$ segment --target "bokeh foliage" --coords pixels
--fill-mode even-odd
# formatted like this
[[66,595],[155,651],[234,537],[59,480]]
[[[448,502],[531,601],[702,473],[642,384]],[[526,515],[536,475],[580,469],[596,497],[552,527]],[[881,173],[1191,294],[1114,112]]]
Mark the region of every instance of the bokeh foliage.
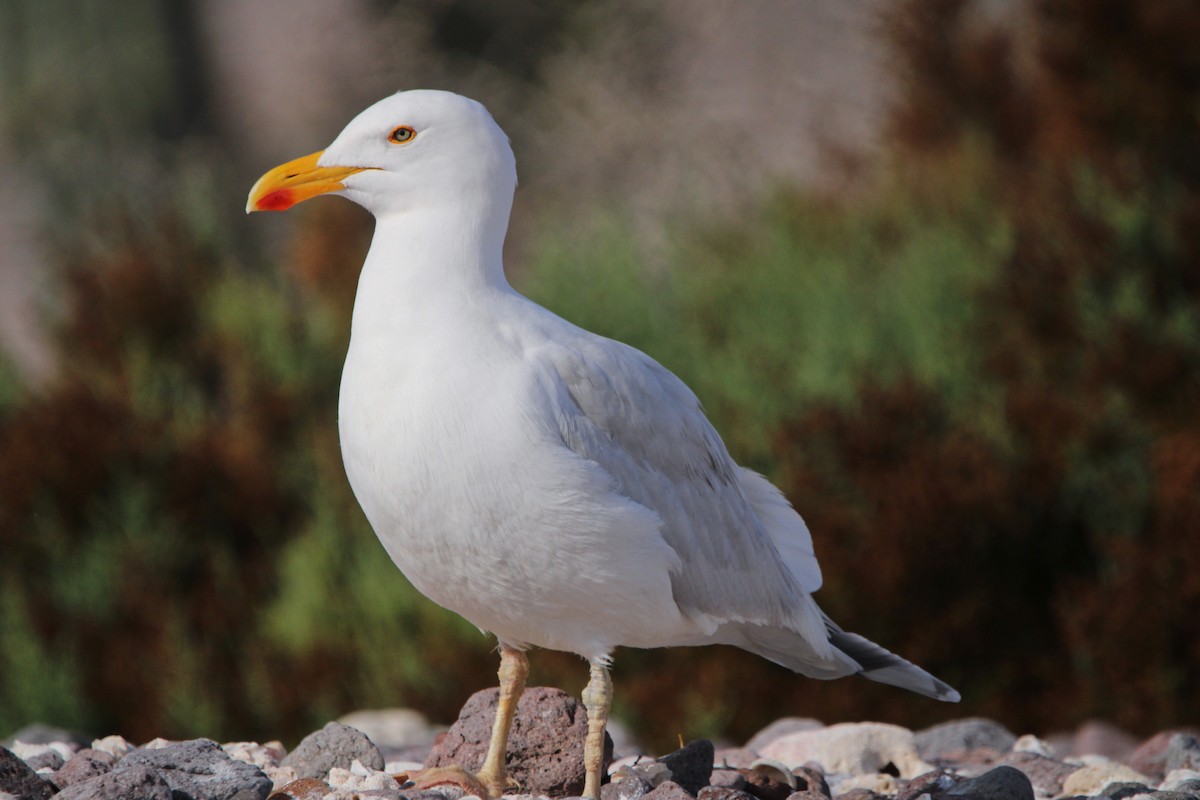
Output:
[[[741,219],[682,223],[649,261],[618,210],[597,221],[590,235],[549,235],[531,244],[518,284],[567,318],[647,350],[694,386],[738,459],[771,475],[807,516],[828,579],[818,598],[833,617],[920,662],[964,691],[965,706],[950,708],[858,680],[819,685],[731,649],[622,652],[617,659],[618,709],[648,741],[668,747],[674,733],[743,735],[782,713],[892,720],[913,726],[961,713],[986,713],[1022,730],[1048,731],[1099,714],[1141,731],[1194,720],[1200,705],[1200,178],[1200,8],[1189,2],[1030,2],[1021,28],[1003,27],[965,0],[903,0],[886,23],[902,82],[879,179],[870,192],[828,197],[781,186]],[[106,215],[83,220],[102,235],[61,245],[63,304],[57,319],[58,376],[49,383],[0,391],[0,731],[34,718],[131,736],[295,737],[353,706],[409,704],[447,721],[470,690],[489,685],[495,663],[472,628],[421,598],[396,574],[349,495],[336,445],[336,392],[355,276],[369,230],[357,210],[326,203],[293,212],[293,243],[270,270],[240,256],[221,220],[192,202],[130,212],[116,199]],[[539,654],[533,680],[578,691],[584,671],[575,657]]]

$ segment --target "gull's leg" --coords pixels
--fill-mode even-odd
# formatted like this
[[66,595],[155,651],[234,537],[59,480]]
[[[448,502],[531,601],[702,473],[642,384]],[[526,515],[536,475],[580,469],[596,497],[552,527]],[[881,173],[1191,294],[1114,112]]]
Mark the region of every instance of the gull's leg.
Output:
[[613,696],[611,679],[605,663],[599,659],[591,662],[589,682],[583,692],[582,698],[588,717],[588,728],[584,752],[584,761],[586,772],[586,778],[583,796],[592,800],[599,800],[604,756],[605,731]]
[[490,796],[496,798],[504,794],[507,787],[506,756],[509,733],[518,702],[524,690],[529,668],[527,656],[523,652],[501,644],[501,661],[498,673],[500,694],[488,750],[484,763],[477,776],[487,789]]

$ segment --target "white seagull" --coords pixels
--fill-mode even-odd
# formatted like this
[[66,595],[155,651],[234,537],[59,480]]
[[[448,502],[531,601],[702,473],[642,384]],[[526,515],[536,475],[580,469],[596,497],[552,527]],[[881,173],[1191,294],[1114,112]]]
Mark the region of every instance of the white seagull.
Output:
[[577,653],[590,663],[590,679],[582,697],[588,716],[585,796],[600,798],[604,732],[613,694],[608,669],[614,648],[733,644],[809,677],[829,679],[856,674],[951,702],[959,693],[925,671],[831,621],[811,597],[823,581],[808,528],[781,493],[761,475],[736,465],[688,386],[657,362],[634,348],[580,329],[517,293],[505,278],[501,255],[517,179],[510,141],[482,104],[446,91],[414,90],[393,94],[357,115],[328,148],[270,170],[252,188],[246,210],[282,210],[326,192],[349,198],[376,216],[376,229],[359,281],[338,407],[341,447],[350,485],[391,559],[419,591],[499,639],[500,701],[488,753],[477,779],[493,798],[504,793],[507,733],[529,669],[525,651],[532,646]]

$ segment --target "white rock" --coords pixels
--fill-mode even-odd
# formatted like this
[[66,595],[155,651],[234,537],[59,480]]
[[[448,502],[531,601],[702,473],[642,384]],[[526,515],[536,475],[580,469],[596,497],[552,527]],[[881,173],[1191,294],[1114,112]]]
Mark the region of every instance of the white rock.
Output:
[[[385,772],[376,772],[364,767],[356,760],[351,769],[337,768],[331,769],[328,782],[334,791],[325,795],[327,800],[354,800],[354,798],[373,797],[397,800],[402,796],[400,786],[394,778]],[[365,774],[356,773],[354,764],[360,770]]]
[[1053,746],[1046,741],[1039,738],[1031,734],[1027,734],[1018,738],[1014,743],[1012,747],[1012,752],[1023,752],[1032,753],[1049,758],[1056,758],[1056,752]]
[[1126,782],[1140,783],[1149,786],[1153,783],[1148,777],[1124,765],[1115,762],[1107,761],[1103,763],[1085,766],[1065,778],[1062,795],[1071,796],[1077,795],[1090,796],[1100,795],[1107,786],[1113,783]]
[[254,742],[233,742],[221,744],[222,749],[233,759],[252,764],[262,769],[269,766],[276,767],[286,754],[286,750],[280,741],[272,741],[265,744]]
[[95,750],[108,753],[119,759],[123,757],[134,748],[125,738],[119,735],[110,735],[99,739],[97,739],[92,742],[91,748]]
[[424,765],[422,762],[410,761],[393,761],[385,763],[384,771],[390,774],[398,774],[409,773],[418,770],[424,769]]
[[887,773],[877,773],[849,776],[836,783],[836,794],[843,794],[855,789],[866,789],[880,795],[894,795],[898,793],[900,786],[895,777]]
[[156,749],[162,749],[176,744],[177,742],[158,737],[142,745],[142,748],[151,750]]
[[760,754],[796,767],[810,761],[818,762],[826,773],[840,773],[848,775],[862,775],[876,773],[888,763],[893,764],[906,779],[931,771],[934,767],[921,759],[917,753],[914,734],[906,728],[882,723],[865,722],[836,724],[822,729],[801,731],[786,735],[766,745]]
[[294,781],[298,780],[298,775],[294,767],[288,766],[284,767],[274,766],[261,767],[262,770],[273,783],[273,791],[278,789]]
[[1169,772],[1158,788],[1167,791],[1175,791],[1184,782],[1190,780],[1200,780],[1200,771],[1188,769],[1176,769]]

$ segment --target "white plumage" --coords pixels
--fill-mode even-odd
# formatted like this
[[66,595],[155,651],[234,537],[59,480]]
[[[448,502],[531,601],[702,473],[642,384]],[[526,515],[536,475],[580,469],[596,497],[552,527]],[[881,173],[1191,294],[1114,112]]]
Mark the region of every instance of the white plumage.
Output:
[[737,645],[812,677],[830,678],[857,673],[941,699],[956,700],[959,695],[928,673],[829,622],[810,595],[822,584],[811,538],[801,518],[769,481],[735,464],[689,388],[656,361],[629,346],[584,331],[516,293],[504,277],[501,253],[516,181],[515,163],[507,138],[481,105],[456,94],[409,90],[385,99],[358,115],[323,154],[309,156],[307,179],[296,161],[267,174],[251,193],[250,208],[282,208],[320,192],[340,193],[374,213],[378,225],[359,283],[340,397],[339,424],[346,471],[357,498],[392,559],[422,593],[496,636],[507,651],[537,646],[577,653],[598,666],[617,648],[723,643]]

